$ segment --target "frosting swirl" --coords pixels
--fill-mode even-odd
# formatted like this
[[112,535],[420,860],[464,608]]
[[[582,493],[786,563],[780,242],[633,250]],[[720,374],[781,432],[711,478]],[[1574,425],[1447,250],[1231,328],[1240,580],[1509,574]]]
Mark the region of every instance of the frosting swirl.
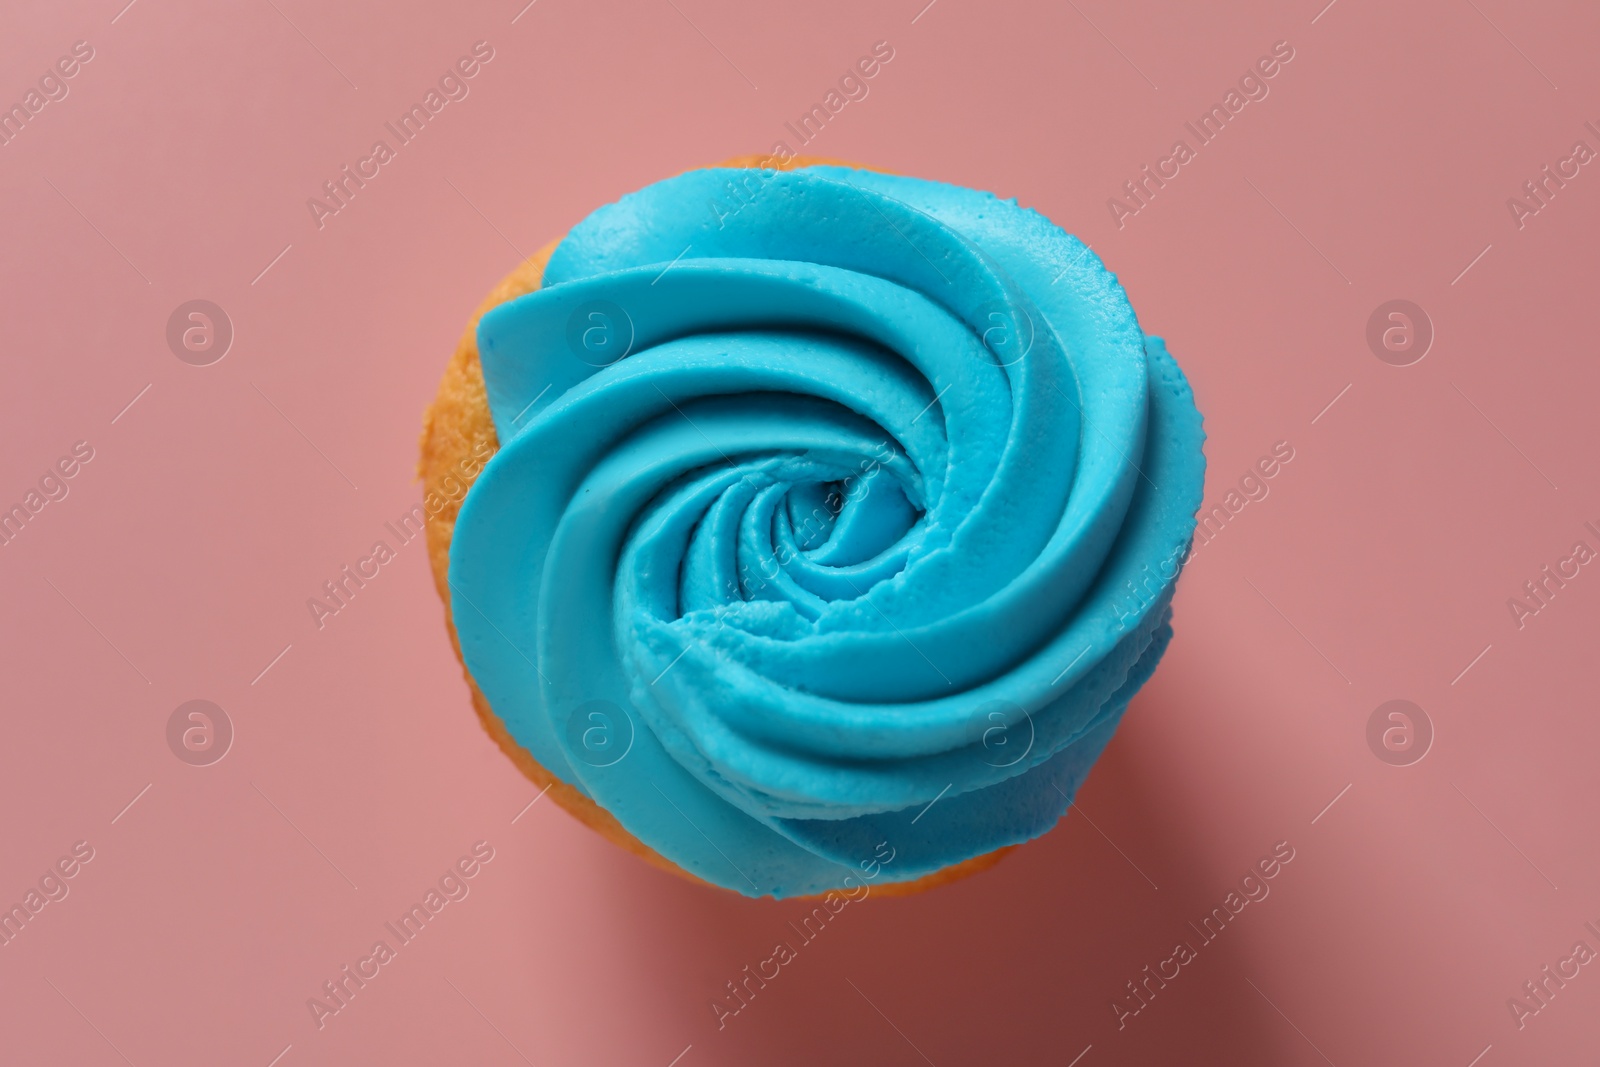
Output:
[[[610,811],[634,836],[700,878],[747,895],[793,896],[838,888],[885,839],[895,850],[882,878],[904,881],[1045,832],[1059,817],[1170,638],[1170,600],[1201,500],[1203,431],[1187,382],[1159,339],[1144,336],[1121,286],[1083,244],[1035,212],[967,188],[841,167],[816,166],[790,172],[705,169],[658,182],[591,214],[551,254],[540,289],[485,313],[477,336],[490,409],[502,446],[465,498],[450,551],[452,608],[466,665],[512,736],[544,766]],[[729,180],[760,184],[735,212],[724,211]]]

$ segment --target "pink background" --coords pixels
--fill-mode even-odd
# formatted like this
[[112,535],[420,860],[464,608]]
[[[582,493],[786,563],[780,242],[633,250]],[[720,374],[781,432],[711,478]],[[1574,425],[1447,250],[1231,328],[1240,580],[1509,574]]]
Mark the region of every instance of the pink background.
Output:
[[[1505,202],[1600,123],[1599,14],[1591,5],[1474,0],[1133,3],[814,2],[777,8],[721,1],[397,4],[33,2],[11,4],[0,39],[0,102],[16,100],[80,38],[96,55],[0,154],[6,356],[0,402],[0,505],[18,503],[52,462],[86,439],[95,456],[0,555],[5,742],[0,745],[0,904],[18,901],[75,841],[96,855],[0,954],[0,1026],[7,1063],[304,1065],[365,1063],[708,1064],[1568,1064],[1595,1055],[1600,966],[1585,967],[1519,1030],[1506,1002],[1600,923],[1600,732],[1593,717],[1600,574],[1587,567],[1519,631],[1505,602],[1600,520],[1592,317],[1600,180],[1588,166],[1519,230]],[[413,472],[419,418],[471,307],[517,261],[606,201],[677,170],[768,147],[879,39],[896,55],[811,149],[1019,197],[1093,244],[1188,370],[1208,423],[1209,505],[1280,440],[1296,456],[1192,563],[1177,599],[1177,639],[1062,826],[987,874],[919,898],[854,904],[720,1032],[708,1005],[807,908],[708,892],[643,866],[536,796],[473,719],[420,545],[412,544],[320,632],[304,603],[420,498]],[[471,888],[319,1032],[305,1003],[479,839],[496,851]],[[470,89],[320,231],[304,204],[479,39],[495,50]],[[1296,58],[1121,230],[1105,204],[1280,39]],[[1297,853],[1256,903],[1120,1030],[1112,1004],[1280,840]],[[237,730],[226,759],[200,768],[174,758],[164,733],[173,708],[195,697],[220,703]],[[1437,336],[1421,363],[1391,367],[1367,349],[1367,316],[1394,297],[1422,305]],[[224,307],[237,336],[220,363],[191,367],[167,349],[167,316],[196,297]],[[1368,715],[1391,698],[1417,702],[1437,732],[1421,763],[1387,766],[1366,743]]]

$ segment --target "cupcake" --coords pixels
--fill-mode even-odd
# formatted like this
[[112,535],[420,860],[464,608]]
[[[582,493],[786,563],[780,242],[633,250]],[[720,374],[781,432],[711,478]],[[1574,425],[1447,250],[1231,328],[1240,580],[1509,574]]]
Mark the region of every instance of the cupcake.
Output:
[[985,192],[822,161],[791,157],[738,160],[659,181],[598,210],[511,273],[480,307],[449,364],[421,436],[431,566],[482,725],[534,783],[588,826],[660,867],[750,897],[917,891],[984,868],[1057,823],[1172,636],[1170,602],[1201,504],[1204,434],[1188,383],[1160,339],[1144,335],[1123,288],[1087,247],[1039,214]]

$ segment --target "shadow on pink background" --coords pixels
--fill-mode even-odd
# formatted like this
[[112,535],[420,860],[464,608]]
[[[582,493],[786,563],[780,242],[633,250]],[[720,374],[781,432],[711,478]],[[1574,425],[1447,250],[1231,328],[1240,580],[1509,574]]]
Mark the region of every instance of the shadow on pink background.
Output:
[[[1522,190],[1584,142],[1600,151],[1599,14],[1586,5],[1478,0],[1211,5],[819,3],[777,9],[712,0],[375,5],[253,0],[239,5],[14,3],[0,42],[0,101],[19,100],[82,40],[94,53],[0,152],[6,358],[0,401],[0,506],[18,502],[80,441],[93,456],[0,553],[6,739],[0,747],[0,902],[21,901],[78,841],[93,855],[0,951],[0,1025],[7,1063],[138,1064],[1080,1064],[1572,1064],[1596,1056],[1600,965],[1549,981],[1580,940],[1600,951],[1595,692],[1600,579],[1585,565],[1519,626],[1507,604],[1600,525],[1592,327],[1600,179],[1587,164],[1539,203]],[[545,802],[476,726],[418,542],[319,631],[304,604],[420,498],[413,474],[419,419],[469,311],[498,277],[600,204],[678,170],[768,148],[879,40],[895,57],[805,150],[1016,196],[1090,242],[1189,372],[1208,423],[1208,509],[1282,441],[1295,456],[1196,556],[1181,585],[1173,647],[1062,826],[989,873],[919,898],[854,903],[721,1030],[711,1006],[808,908],[709,892],[644,867]],[[494,52],[455,100],[320,229],[306,205],[479,40]],[[469,888],[320,1028],[307,1005],[479,841],[494,851]],[[1256,99],[1131,215],[1107,207],[1280,40],[1294,52]],[[220,763],[186,766],[167,746],[168,717],[193,698],[224,707],[236,735]],[[168,349],[168,316],[194,298],[219,304],[235,332],[225,359],[194,367]],[[1424,359],[1395,367],[1368,348],[1368,317],[1394,298],[1420,305],[1436,334]],[[1390,699],[1417,704],[1436,735],[1424,760],[1397,767],[1368,745],[1368,718]],[[1295,856],[1213,944],[1197,925],[1279,841]],[[1128,991],[1183,941],[1199,951],[1144,1003]]]

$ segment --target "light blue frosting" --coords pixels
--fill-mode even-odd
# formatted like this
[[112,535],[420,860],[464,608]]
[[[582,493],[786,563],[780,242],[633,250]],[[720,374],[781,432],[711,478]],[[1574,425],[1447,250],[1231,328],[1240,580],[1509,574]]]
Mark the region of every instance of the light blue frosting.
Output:
[[1204,436],[1189,386],[1159,338],[1145,336],[1118,281],[1083,244],[1037,213],[978,191],[910,178],[820,165],[792,172],[705,169],[658,182],[588,216],[553,252],[540,289],[487,312],[477,334],[492,417],[502,446],[465,497],[450,550],[452,609],[466,665],[512,736],[542,765],[606,809],[645,844],[704,880],[748,895],[786,897],[854,884],[880,841],[894,849],[878,878],[899,882],[1043,833],[1057,821],[1170,640],[1170,596],[1201,504]]

